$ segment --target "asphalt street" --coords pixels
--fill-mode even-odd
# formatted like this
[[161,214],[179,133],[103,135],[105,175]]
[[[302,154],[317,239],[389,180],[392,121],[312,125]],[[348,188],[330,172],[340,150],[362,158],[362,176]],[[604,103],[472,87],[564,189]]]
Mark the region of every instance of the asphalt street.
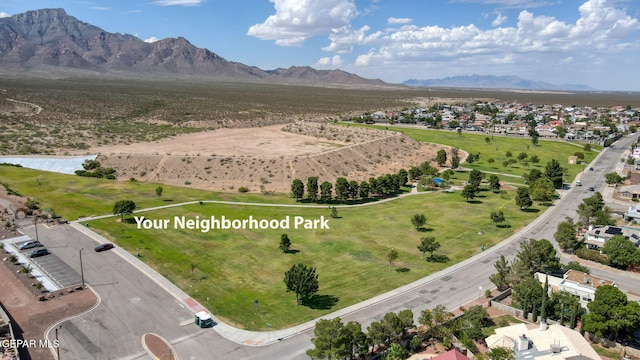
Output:
[[[160,335],[171,343],[181,359],[308,359],[304,351],[311,347],[312,329],[301,330],[298,334],[265,346],[245,346],[229,340],[219,335],[215,329],[201,329],[190,323],[193,313],[157,282],[153,281],[129,261],[115,251],[96,253],[93,249],[97,243],[67,224],[46,229],[40,228],[40,241],[77,272],[84,274],[85,282],[100,296],[100,304],[92,311],[62,323],[58,333],[61,344],[61,359],[144,359],[148,357],[141,347],[141,335],[151,332]],[[502,254],[510,260],[517,251],[521,241],[530,238],[552,240],[558,223],[569,217],[576,218],[575,209],[584,198],[593,195],[587,189],[591,186],[604,191],[604,174],[613,170],[619,162],[624,150],[628,149],[632,138],[622,138],[614,147],[603,152],[593,163],[594,171],[585,171],[581,178],[584,186],[562,190],[562,200],[514,236],[460,264],[410,284],[325,317],[339,316],[345,321],[355,320],[363,324],[363,331],[373,321],[381,319],[386,312],[412,309],[417,319],[422,310],[442,305],[452,310],[478,297],[487,289],[495,287],[487,279],[494,271],[493,264]],[[640,278],[621,272],[592,269],[594,275],[614,280],[622,290],[640,295]],[[32,236],[33,226],[24,231]],[[82,252],[82,272],[80,268],[80,252]]]

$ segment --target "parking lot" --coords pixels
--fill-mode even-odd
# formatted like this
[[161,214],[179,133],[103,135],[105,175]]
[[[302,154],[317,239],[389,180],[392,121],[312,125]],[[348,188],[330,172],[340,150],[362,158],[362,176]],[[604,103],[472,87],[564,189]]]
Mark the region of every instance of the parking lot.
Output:
[[15,253],[19,258],[19,262],[30,264],[36,271],[41,273],[49,279],[57,288],[62,289],[70,287],[74,287],[82,284],[81,276],[70,266],[61,260],[55,253],[55,249],[48,247],[49,254],[40,257],[30,258],[28,254],[37,248],[31,248],[23,250],[17,250],[20,245],[33,239],[27,236],[20,236],[22,237],[5,242],[5,246],[9,244],[8,250]]

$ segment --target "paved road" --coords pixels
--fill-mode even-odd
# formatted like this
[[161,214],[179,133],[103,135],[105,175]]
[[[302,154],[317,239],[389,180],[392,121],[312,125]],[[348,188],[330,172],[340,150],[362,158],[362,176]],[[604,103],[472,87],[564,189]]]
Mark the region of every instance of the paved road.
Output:
[[[60,226],[45,230],[40,228],[40,238],[45,245],[57,250],[56,254],[80,273],[79,253],[82,248],[84,279],[100,297],[101,303],[95,310],[64,323],[59,331],[62,359],[145,359],[147,355],[142,350],[140,339],[144,333],[153,332],[167,339],[175,348],[181,359],[307,359],[305,352],[311,345],[312,329],[302,330],[299,334],[267,346],[244,346],[225,339],[212,329],[200,329],[191,324],[183,326],[179,324],[190,322],[192,314],[163,287],[154,282],[114,251],[96,253],[92,250],[96,243],[70,226]],[[583,174],[583,187],[563,191],[563,200],[510,239],[462,263],[408,285],[328,316],[339,316],[345,321],[358,320],[365,329],[373,321],[382,318],[385,313],[410,308],[417,318],[422,310],[441,304],[452,309],[478,297],[485,289],[494,287],[487,279],[493,271],[493,263],[502,255],[512,258],[522,240],[530,238],[552,238],[558,223],[567,216],[574,217],[577,206],[584,198],[592,195],[587,190],[589,186],[603,187],[603,174],[614,168],[631,139],[625,138],[617,143],[615,148],[603,152],[592,166],[597,170]],[[622,289],[640,294],[640,279],[623,273],[592,269],[595,275],[615,280]]]

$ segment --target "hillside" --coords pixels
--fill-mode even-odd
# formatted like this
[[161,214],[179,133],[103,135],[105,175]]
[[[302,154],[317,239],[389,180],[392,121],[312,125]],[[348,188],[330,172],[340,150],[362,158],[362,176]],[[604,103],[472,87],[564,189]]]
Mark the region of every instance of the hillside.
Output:
[[150,44],[132,35],[108,32],[96,26],[83,22],[68,14],[62,9],[40,9],[0,19],[0,74],[26,73],[33,76],[52,76],[95,75],[119,77],[193,77],[231,81],[262,81],[283,83],[373,85],[386,85],[382,81],[365,79],[356,75],[337,70],[318,70],[308,67],[293,67],[268,71],[237,62],[229,61],[207,49],[196,47],[183,37],[163,39]]

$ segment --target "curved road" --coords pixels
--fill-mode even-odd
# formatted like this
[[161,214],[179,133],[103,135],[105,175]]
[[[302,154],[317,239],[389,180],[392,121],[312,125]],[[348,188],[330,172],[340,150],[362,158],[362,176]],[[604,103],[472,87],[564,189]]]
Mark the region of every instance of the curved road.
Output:
[[[169,291],[158,282],[150,281],[146,275],[115,252],[94,253],[95,242],[68,226],[46,229],[46,236],[40,235],[43,243],[79,272],[79,253],[82,248],[84,278],[102,300],[95,310],[61,324],[58,332],[61,345],[61,359],[147,359],[140,343],[141,334],[152,332],[164,337],[173,345],[181,359],[307,359],[305,352],[311,346],[312,326],[300,327],[296,335],[274,342],[277,332],[266,335],[271,345],[261,346],[247,346],[228,340],[210,329],[200,329],[191,323],[192,312],[173,297]],[[387,312],[411,309],[417,318],[421,311],[442,304],[451,310],[476,298],[486,289],[494,287],[487,278],[494,271],[493,264],[502,254],[510,260],[517,251],[521,241],[530,238],[546,238],[551,240],[558,224],[567,216],[576,218],[575,210],[583,198],[593,195],[586,190],[592,185],[599,190],[604,189],[603,175],[614,170],[624,152],[636,137],[620,139],[614,147],[604,150],[591,165],[596,170],[584,172],[581,179],[584,186],[562,191],[562,199],[525,228],[507,240],[461,263],[390,292],[326,316],[327,319],[338,315],[345,321],[355,320],[361,323],[365,332],[370,323],[383,317]],[[606,269],[593,268],[592,274],[614,280],[622,290],[640,295],[640,277]]]

